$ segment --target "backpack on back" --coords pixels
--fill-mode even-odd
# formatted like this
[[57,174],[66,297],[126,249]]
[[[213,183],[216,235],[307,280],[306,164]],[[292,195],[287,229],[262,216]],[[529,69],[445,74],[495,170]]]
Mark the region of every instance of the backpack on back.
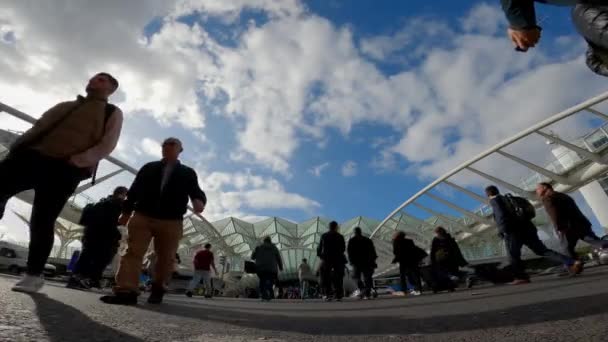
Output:
[[536,210],[532,204],[526,199],[518,196],[514,196],[510,194],[506,194],[504,197],[508,209],[512,216],[522,220],[531,220],[536,217]]

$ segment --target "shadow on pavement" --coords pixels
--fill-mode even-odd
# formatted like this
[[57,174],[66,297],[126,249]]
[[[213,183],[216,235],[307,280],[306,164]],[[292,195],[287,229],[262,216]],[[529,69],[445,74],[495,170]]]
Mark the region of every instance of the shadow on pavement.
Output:
[[[158,307],[140,306],[141,309],[189,318],[220,322],[248,328],[322,335],[365,335],[388,334],[427,334],[443,332],[462,331],[524,325],[545,322],[573,319],[608,312],[608,294],[565,299],[501,309],[495,311],[477,312],[469,314],[443,315],[438,311],[436,316],[420,318],[383,316],[375,311],[373,315],[360,315],[356,317],[308,317],[266,314],[260,315],[203,306],[201,308],[183,307],[176,305],[163,305]],[[404,307],[403,314],[414,313],[416,311]]]
[[121,332],[98,323],[94,321],[78,310],[72,307],[50,298],[44,294],[32,294],[31,296],[35,303],[39,320],[52,342],[81,341],[113,341],[136,342],[143,342],[143,340]]

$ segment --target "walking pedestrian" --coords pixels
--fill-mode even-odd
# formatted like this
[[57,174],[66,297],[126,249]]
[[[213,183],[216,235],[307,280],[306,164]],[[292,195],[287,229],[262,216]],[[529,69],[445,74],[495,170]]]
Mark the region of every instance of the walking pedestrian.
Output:
[[353,268],[353,278],[358,286],[360,299],[372,299],[373,279],[373,273],[377,266],[376,264],[377,254],[373,242],[370,238],[363,236],[360,226],[354,229],[354,235],[348,242],[347,252],[349,261]]
[[393,241],[393,252],[394,256],[393,263],[399,263],[400,277],[401,287],[403,292],[407,291],[407,285],[408,281],[412,288],[411,295],[417,296],[421,295],[422,289],[420,264],[427,254],[423,249],[415,245],[414,240],[406,238],[406,232],[400,231],[395,234]]
[[207,298],[212,298],[213,293],[213,289],[211,281],[211,271],[212,269],[217,276],[218,273],[215,265],[213,252],[211,251],[212,245],[208,243],[204,245],[204,249],[197,252],[193,260],[194,270],[193,278],[188,287],[186,294],[187,297],[192,297],[194,289],[200,284],[201,280],[203,281],[204,297]]
[[183,149],[181,141],[176,138],[167,138],[162,144],[162,160],[148,163],[141,168],[130,188],[118,224],[128,224],[128,246],[125,255],[121,258],[112,295],[100,297],[102,301],[109,304],[135,305],[139,294],[138,279],[142,266],[143,258],[152,240],[156,257],[153,275],[151,294],[147,303],[160,304],[166,291],[165,287],[174,270],[175,257],[183,232],[183,217],[187,210],[188,200],[190,198],[195,213],[202,213],[206,204],[206,196],[199,186],[196,172],[179,161],[179,156]]
[[321,278],[321,285],[324,290],[324,300],[329,301],[335,298],[337,301],[341,301],[344,295],[343,279],[347,260],[345,255],[346,245],[344,237],[338,231],[339,227],[337,222],[333,221],[329,223],[329,231],[322,235],[317,250],[317,255],[321,260],[320,272]]
[[128,189],[124,186],[120,186],[115,189],[111,195],[94,204],[86,206],[83,210],[80,222],[84,227],[82,242],[83,249],[74,268],[73,273],[68,282],[67,287],[78,289],[88,289],[92,287],[100,288],[100,281],[103,275],[103,271],[113,259],[117,252],[121,238],[121,234],[118,228],[118,219],[122,211],[122,204],[126,198]]
[[605,244],[592,230],[592,224],[582,212],[572,197],[564,193],[555,191],[551,184],[543,182],[538,184],[536,188],[536,192],[542,202],[547,214],[552,222],[563,246],[564,251],[573,259],[579,259],[575,249],[579,239],[596,248],[604,248]]
[[6,203],[11,197],[23,191],[33,189],[35,193],[30,222],[30,238],[26,276],[11,289],[15,291],[33,293],[39,291],[44,284],[41,274],[53,246],[55,222],[66,203],[81,181],[94,176],[99,161],[109,155],[114,149],[119,139],[123,118],[122,112],[115,106],[108,103],[108,97],[118,89],[118,81],[108,73],[99,73],[90,79],[86,89],[86,97],[80,96],[74,101],[61,102],[45,112],[33,126],[16,140],[6,158],[0,162],[0,219],[3,215]]
[[308,297],[309,288],[309,284],[310,280],[314,278],[311,267],[310,267],[306,258],[304,258],[298,268],[298,276],[300,284],[300,293],[302,301]]
[[[273,287],[278,278],[278,273],[283,270],[283,262],[279,250],[272,242],[270,236],[266,236],[264,239],[262,244],[256,247],[251,257],[256,263],[256,269],[259,280],[259,289],[262,300],[269,301],[274,298],[274,292]],[[279,298],[282,298],[282,293],[280,288],[279,291]]]
[[530,283],[529,275],[525,271],[525,267],[521,258],[521,247],[526,246],[536,254],[563,264],[571,274],[581,273],[582,268],[582,264],[567,256],[547,248],[538,236],[537,228],[532,221],[534,213],[534,208],[527,200],[520,197],[506,196],[501,195],[497,187],[492,185],[486,188],[485,191],[493,211],[493,215],[498,229],[499,235],[504,239],[514,276],[514,281],[510,283],[515,286]]

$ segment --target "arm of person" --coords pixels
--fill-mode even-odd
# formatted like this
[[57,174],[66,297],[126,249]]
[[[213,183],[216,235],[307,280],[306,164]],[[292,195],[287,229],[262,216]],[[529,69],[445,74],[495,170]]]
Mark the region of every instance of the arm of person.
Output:
[[437,247],[437,240],[434,238],[432,241],[431,246],[430,257],[431,265],[434,265],[436,262],[435,253],[436,255]]
[[121,216],[119,219],[119,223],[123,225],[127,223],[126,222],[131,215],[137,202],[141,195],[143,185],[142,183],[142,179],[147,171],[148,168],[146,164],[139,170],[132,184],[127,193],[127,197],[123,203]]
[[503,234],[505,233],[504,228],[506,226],[507,220],[505,209],[501,202],[497,199],[499,198],[495,198],[491,200],[490,201],[490,206],[492,207],[493,213],[493,214],[499,233]]
[[536,14],[534,0],[501,0],[501,4],[507,20],[511,29],[529,29],[537,27]]
[[70,158],[70,163],[78,167],[84,168],[93,167],[102,159],[110,155],[117,145],[121,132],[123,121],[123,114],[120,109],[116,108],[114,112],[110,115],[106,124],[103,136],[97,144],[83,152],[75,155]]
[[550,219],[555,229],[559,232],[565,230],[566,227],[564,227],[560,224],[558,206],[556,202],[553,198],[549,197],[550,198],[543,198],[542,202],[546,212]]
[[215,257],[212,253],[211,266],[211,267],[215,273],[215,274],[219,274],[218,273],[215,263]]
[[207,202],[206,194],[204,192],[200,187],[198,182],[198,178],[196,172],[192,169],[190,169],[190,174],[189,196],[192,202],[193,208],[196,213],[199,214],[203,212]]
[[317,247],[317,257],[323,259],[322,254],[322,253],[324,246],[324,237],[322,236],[320,240],[319,245]]
[[352,261],[355,254],[355,250],[354,252],[353,247],[352,239],[350,240],[349,241],[347,247],[347,256],[349,261],[352,265]]
[[283,271],[283,263],[281,255],[279,250],[275,246],[275,255],[277,263],[279,270],[279,271]]

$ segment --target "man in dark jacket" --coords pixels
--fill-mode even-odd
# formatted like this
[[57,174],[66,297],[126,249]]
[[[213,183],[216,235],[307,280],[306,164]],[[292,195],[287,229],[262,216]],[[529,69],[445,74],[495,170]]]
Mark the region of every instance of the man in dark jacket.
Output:
[[579,240],[582,240],[597,248],[604,248],[604,242],[593,232],[591,223],[581,211],[573,199],[568,195],[554,190],[551,184],[542,182],[538,184],[536,188],[536,192],[539,197],[559,236],[565,251],[571,258],[578,259],[575,248]]
[[493,211],[493,215],[498,229],[499,234],[505,241],[506,248],[509,255],[510,263],[513,270],[515,280],[510,284],[515,285],[526,284],[530,282],[528,274],[525,272],[525,268],[521,256],[521,247],[526,246],[536,254],[564,264],[572,274],[580,273],[583,265],[571,258],[547,248],[538,236],[537,228],[531,220],[522,218],[516,215],[514,205],[504,196],[502,196],[496,186],[491,185],[486,188],[485,191]]
[[151,294],[147,303],[156,304],[161,303],[165,292],[165,285],[172,276],[177,249],[183,233],[183,217],[187,210],[188,201],[190,198],[195,213],[199,214],[203,212],[206,202],[206,196],[199,186],[196,172],[191,168],[180,163],[178,157],[183,150],[181,141],[175,138],[167,138],[162,145],[163,160],[144,165],[139,171],[129,191],[118,223],[124,225],[128,223],[128,247],[126,253],[122,256],[117,274],[114,295],[100,298],[106,303],[132,305],[136,304],[139,291],[139,277],[144,256],[153,238],[156,258]]
[[602,57],[608,49],[605,30],[606,24],[606,2],[602,0],[501,0],[502,7],[509,23],[508,35],[518,51],[524,52],[538,44],[541,37],[541,28],[537,22],[535,6],[535,2],[558,6],[573,6],[572,17],[576,28],[589,44],[586,60],[588,67],[597,74],[608,76],[608,64],[604,62]]
[[[353,279],[357,282],[360,293],[359,297],[368,299],[372,298],[373,281],[372,276],[377,266],[376,263],[377,255],[373,241],[369,238],[362,235],[362,231],[360,227],[356,227],[354,230],[354,235],[348,242],[347,252],[349,261],[353,268]],[[363,276],[363,282],[361,279]]]
[[251,258],[256,262],[256,270],[259,280],[260,297],[264,300],[269,301],[274,297],[273,288],[275,282],[278,278],[278,273],[283,270],[283,264],[281,255],[278,249],[272,242],[271,238],[267,235],[261,245],[257,246],[253,253]]
[[78,289],[88,289],[92,287],[100,287],[100,282],[104,270],[114,257],[118,249],[121,237],[120,233],[117,226],[123,203],[126,198],[128,189],[123,186],[119,186],[114,190],[113,194],[92,205],[85,207],[81,217],[80,224],[84,226],[84,231],[82,239],[82,251],[74,267],[73,273],[68,282],[67,287]]
[[399,263],[401,288],[404,294],[407,290],[408,281],[413,288],[410,294],[416,296],[421,295],[422,288],[420,264],[427,254],[424,250],[417,246],[415,244],[413,240],[406,238],[406,232],[400,231],[395,234],[393,241],[393,252],[394,256],[393,263]]
[[333,221],[329,223],[329,231],[323,234],[317,249],[317,255],[321,261],[320,276],[321,274],[321,284],[324,290],[324,294],[325,300],[330,301],[334,296],[337,301],[341,301],[344,295],[343,280],[346,262],[346,258],[344,254],[346,249],[346,245],[344,237],[338,231],[339,226],[337,222]]

